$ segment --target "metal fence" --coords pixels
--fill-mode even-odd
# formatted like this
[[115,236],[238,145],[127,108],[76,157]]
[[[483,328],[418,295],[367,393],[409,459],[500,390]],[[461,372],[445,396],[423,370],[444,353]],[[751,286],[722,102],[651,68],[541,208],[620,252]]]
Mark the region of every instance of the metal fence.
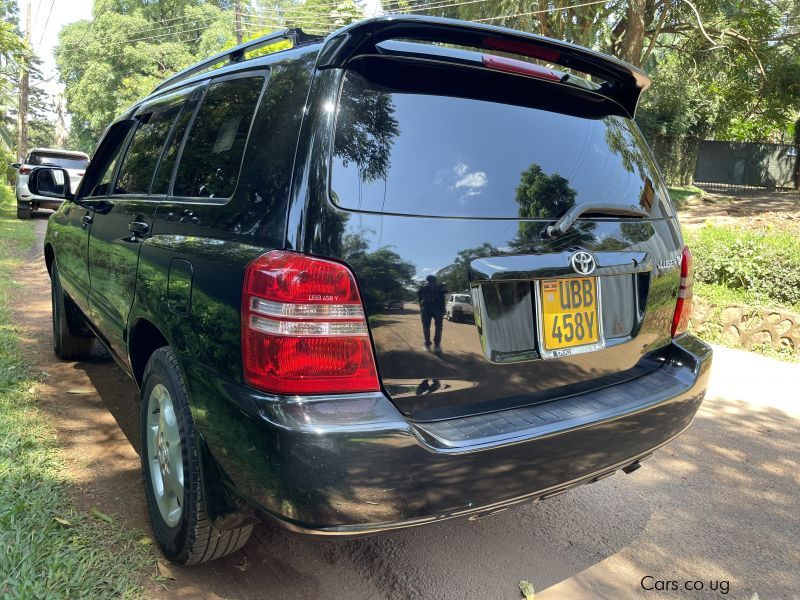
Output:
[[695,170],[694,185],[705,189],[718,191],[779,190],[793,190],[798,188],[798,148],[790,145],[743,142],[703,141],[700,147]]

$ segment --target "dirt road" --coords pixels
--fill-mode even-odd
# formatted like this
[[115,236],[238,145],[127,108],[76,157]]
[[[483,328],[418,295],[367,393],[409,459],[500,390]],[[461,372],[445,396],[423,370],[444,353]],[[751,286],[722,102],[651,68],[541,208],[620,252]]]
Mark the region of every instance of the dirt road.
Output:
[[[267,525],[260,526],[243,551],[218,562],[191,568],[174,568],[176,580],[166,588],[150,587],[151,596],[167,598],[255,598],[396,599],[488,600],[520,598],[517,581],[524,579],[534,583],[538,598],[712,598],[722,596],[719,581],[729,581],[729,598],[798,598],[800,584],[800,367],[737,351],[718,348],[711,390],[692,428],[630,476],[618,475],[538,504],[522,506],[476,522],[456,521],[358,541],[321,542],[292,536]],[[57,361],[51,352],[49,282],[38,242],[31,252],[31,265],[18,275],[26,290],[16,312],[31,360],[42,375],[42,409],[50,413],[76,487],[75,501],[81,508],[95,507],[115,517],[122,526],[149,531],[139,472],[136,388],[107,357],[81,363]],[[717,591],[645,591],[640,583],[646,576],[645,587],[663,581],[717,583]],[[36,222],[41,239],[46,221]]]

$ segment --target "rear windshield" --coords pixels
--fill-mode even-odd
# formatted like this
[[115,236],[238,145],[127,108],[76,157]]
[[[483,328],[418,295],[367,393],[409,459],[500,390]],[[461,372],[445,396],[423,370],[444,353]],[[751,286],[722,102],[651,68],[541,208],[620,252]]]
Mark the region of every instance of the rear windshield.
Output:
[[80,157],[60,155],[56,154],[32,153],[29,157],[28,164],[40,166],[54,166],[69,169],[85,169],[88,165],[88,159]]
[[577,203],[602,203],[640,205],[654,216],[663,216],[656,208],[662,186],[648,148],[634,122],[619,116],[591,119],[514,105],[467,98],[403,92],[376,85],[359,74],[350,71],[345,75],[337,113],[331,181],[332,201],[346,209],[409,215],[486,218],[556,218]]
[[453,297],[453,301],[459,303],[471,304],[471,300],[469,296],[465,295],[457,295]]

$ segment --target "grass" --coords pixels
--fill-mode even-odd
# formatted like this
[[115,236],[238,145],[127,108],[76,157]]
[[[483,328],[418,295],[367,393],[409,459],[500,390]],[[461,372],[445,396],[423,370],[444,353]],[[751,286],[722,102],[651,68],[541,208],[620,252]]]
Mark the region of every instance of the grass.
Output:
[[[695,275],[694,292],[697,298],[709,305],[708,321],[693,329],[695,333],[709,341],[733,347],[742,347],[733,342],[731,337],[723,335],[722,311],[725,307],[737,305],[744,307],[745,319],[754,317],[764,309],[768,309],[800,314],[800,240],[790,232],[777,229],[754,230],[744,227],[725,225],[706,225],[700,229],[685,233],[694,257]],[[800,362],[800,352],[787,347],[775,348],[768,344],[745,347],[745,349],[779,359]]]
[[71,506],[69,499],[69,482],[60,448],[45,415],[37,407],[37,381],[20,356],[19,339],[9,308],[21,286],[13,280],[14,272],[21,266],[25,252],[35,241],[34,222],[17,220],[13,192],[5,186],[0,186],[0,550],[0,596],[4,598],[55,598],[142,597],[142,569],[153,564],[154,557],[141,532],[121,530],[112,517],[96,513],[92,515],[80,513]]
[[669,187],[668,191],[671,199],[676,208],[680,210],[685,207],[686,203],[692,198],[696,196],[703,196],[705,192],[701,189],[692,185]]

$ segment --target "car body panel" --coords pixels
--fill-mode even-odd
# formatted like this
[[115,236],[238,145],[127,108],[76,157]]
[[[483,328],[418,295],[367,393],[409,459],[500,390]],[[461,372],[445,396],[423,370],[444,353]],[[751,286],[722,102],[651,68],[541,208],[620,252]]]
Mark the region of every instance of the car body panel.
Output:
[[355,535],[409,526],[448,517],[482,513],[523,501],[533,500],[578,482],[586,482],[634,462],[675,437],[690,424],[703,396],[710,368],[710,347],[689,336],[670,345],[668,360],[660,366],[677,382],[669,394],[642,396],[613,417],[543,434],[532,428],[513,440],[489,443],[455,453],[429,443],[416,425],[403,417],[385,397],[380,397],[361,423],[317,424],[304,411],[288,412],[275,399],[244,386],[232,384],[202,365],[187,363],[192,396],[203,406],[202,414],[221,420],[217,432],[224,438],[207,440],[212,448],[226,447],[227,453],[215,454],[230,478],[231,489],[283,525],[302,532],[320,535]]

